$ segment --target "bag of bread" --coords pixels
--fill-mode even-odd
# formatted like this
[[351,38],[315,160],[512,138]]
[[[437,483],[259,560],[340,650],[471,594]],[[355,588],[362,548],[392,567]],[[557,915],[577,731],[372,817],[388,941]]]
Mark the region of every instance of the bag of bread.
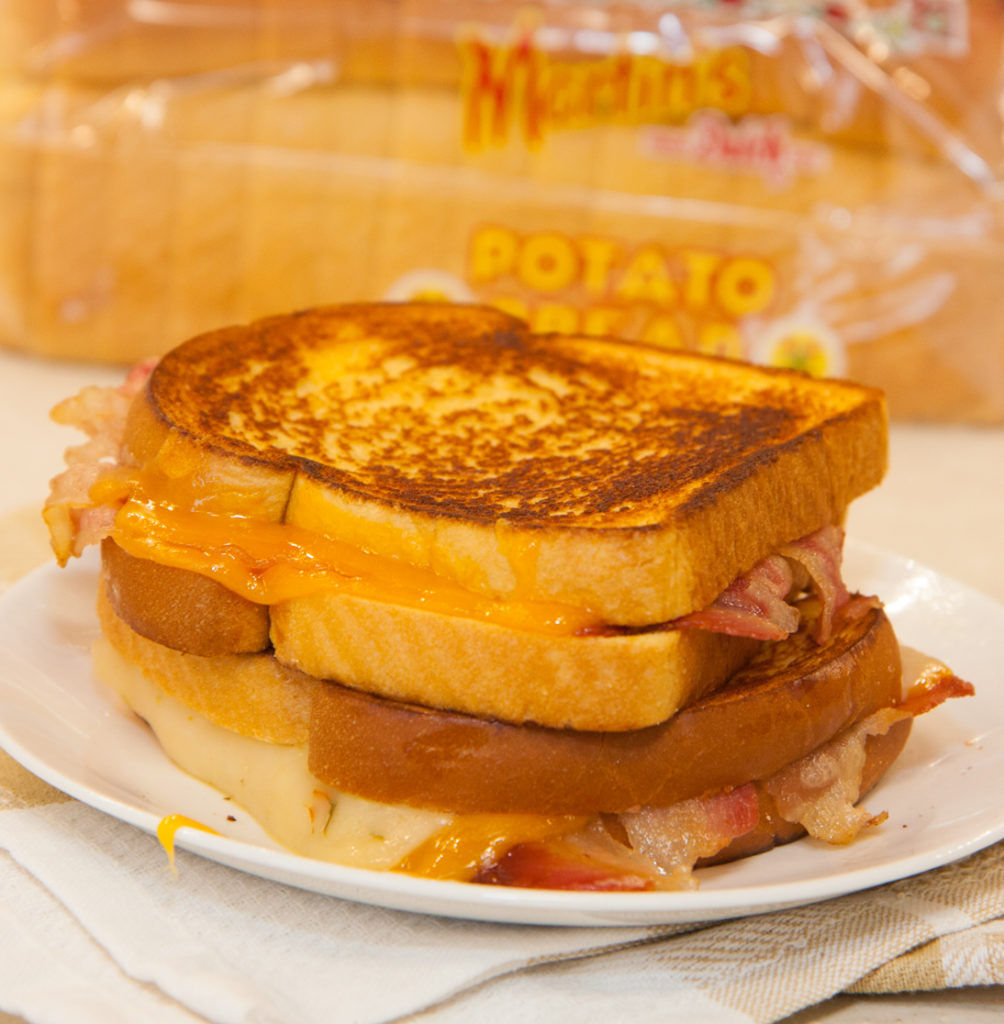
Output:
[[1004,147],[999,91],[1004,10],[998,0],[676,0],[620,3],[501,0],[98,0],[0,0],[0,343],[52,356],[125,361],[165,350],[191,334],[251,317],[329,302],[430,297],[490,304],[524,316],[536,331],[608,333],[856,379],[885,388],[894,417],[1004,422],[1004,342],[996,313],[1004,253],[1000,194]]

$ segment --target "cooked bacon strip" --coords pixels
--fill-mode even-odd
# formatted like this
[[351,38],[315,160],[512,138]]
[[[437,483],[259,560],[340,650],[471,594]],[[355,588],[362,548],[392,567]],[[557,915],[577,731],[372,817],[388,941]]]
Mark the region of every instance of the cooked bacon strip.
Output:
[[693,867],[701,857],[709,857],[723,849],[733,840],[755,828],[759,821],[759,806],[755,786],[748,784],[729,791],[684,801],[662,808],[649,807],[619,815],[620,822],[634,851],[652,860],[667,879],[670,888],[679,889],[697,888],[693,875]]
[[797,630],[801,620],[800,612],[788,599],[808,586],[820,600],[820,610],[813,627],[813,638],[823,644],[832,636],[836,615],[846,607],[856,616],[874,604],[874,599],[861,599],[867,603],[850,605],[851,598],[840,574],[844,533],[839,527],[830,525],[783,547],[780,552],[765,559],[734,581],[709,607],[674,620],[674,628],[699,629],[762,640],[781,640]]
[[905,699],[897,706],[898,710],[914,717],[924,714],[939,706],[947,700],[962,697],[975,695],[975,687],[970,683],[957,677],[946,668],[944,673],[921,681],[910,689]]
[[786,601],[794,583],[794,575],[787,560],[780,555],[772,555],[760,562],[750,571],[737,579],[707,608],[676,619],[673,624],[676,628],[699,629],[763,640],[781,640],[798,629],[800,618],[798,610]]
[[894,723],[910,716],[908,712],[888,707],[872,714],[807,756],[786,767],[764,783],[765,790],[773,798],[778,811],[785,820],[801,824],[809,835],[832,844],[846,844],[852,841],[862,829],[885,820],[886,814],[873,815],[863,807],[857,806],[866,758],[866,745],[869,735],[884,735]]
[[873,816],[866,809],[854,805],[859,797],[865,758],[865,746],[869,736],[883,735],[897,722],[928,712],[948,699],[974,695],[974,686],[956,676],[944,665],[932,659],[926,659],[925,668],[919,676],[911,674],[906,677],[918,680],[909,690],[906,698],[896,706],[881,709],[857,723],[814,752],[788,766],[764,783],[765,790],[774,800],[780,814],[787,820],[801,824],[811,836],[833,844],[846,844],[853,840],[862,829],[885,820],[885,812]]
[[780,554],[802,566],[811,580],[812,588],[821,601],[821,610],[815,622],[813,636],[818,643],[824,643],[831,638],[836,614],[848,601],[850,596],[842,579],[841,570],[844,531],[835,525],[829,525],[782,548]]
[[518,844],[492,865],[484,867],[475,880],[480,883],[539,888],[605,891],[615,890],[696,889],[693,868],[698,860],[723,850],[733,839],[754,829],[759,821],[759,807],[754,785],[745,785],[729,792],[683,801],[666,808],[646,808],[617,817],[630,846],[616,840],[598,823],[566,837]]
[[900,702],[899,707],[914,716],[923,714],[950,698],[973,695],[975,690],[972,684],[957,677],[948,666],[936,659],[901,644],[904,678],[914,680],[907,690],[905,698]]
[[842,623],[849,623],[861,618],[870,611],[882,607],[882,602],[878,597],[873,595],[851,594],[846,602],[839,609],[837,614]]
[[473,881],[478,883],[527,888],[542,888],[581,891],[643,891],[658,888],[658,874],[653,865],[635,856],[631,850],[611,838],[591,837],[585,844],[568,838],[520,843],[506,852],[496,863],[482,869]]
[[110,387],[88,386],[76,395],[58,404],[50,414],[56,422],[81,429],[90,439],[83,444],[69,448],[64,455],[68,468],[50,481],[50,493],[43,511],[58,561],[63,565],[72,556],[79,556],[88,545],[99,542],[109,532],[117,509],[109,506],[95,506],[89,495],[94,484],[119,464],[127,414],[133,397],[141,390],[156,364],[155,358],[134,365],[121,385]]
[[118,390],[127,397],[132,398],[142,390],[153,371],[159,361],[159,357],[149,357],[133,365],[129,370],[125,380]]

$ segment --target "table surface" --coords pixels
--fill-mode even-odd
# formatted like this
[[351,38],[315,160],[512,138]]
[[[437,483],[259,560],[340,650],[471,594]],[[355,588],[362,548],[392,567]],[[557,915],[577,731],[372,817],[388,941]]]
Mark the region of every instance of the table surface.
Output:
[[[890,471],[882,486],[857,501],[849,513],[848,531],[854,538],[899,552],[1004,601],[1004,541],[999,530],[1004,523],[1004,428],[893,424],[890,440]],[[104,367],[52,362],[0,351],[0,480],[0,515],[29,504],[42,504],[49,479],[61,467],[61,451],[81,436],[49,422],[47,412],[55,402],[89,383],[113,383],[121,379],[121,371]],[[986,1021],[1004,1012],[1004,988],[982,988],[920,995],[872,997],[840,997],[790,1018],[789,1023],[874,1024],[906,1020],[921,1023]]]

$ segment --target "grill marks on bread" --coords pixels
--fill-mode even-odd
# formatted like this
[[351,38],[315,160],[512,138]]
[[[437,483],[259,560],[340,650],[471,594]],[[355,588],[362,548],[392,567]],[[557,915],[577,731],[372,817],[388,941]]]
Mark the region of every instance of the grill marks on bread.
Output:
[[[185,344],[166,358],[151,382],[151,399],[165,419],[236,454],[288,465],[339,489],[420,511],[486,522],[502,518],[526,524],[650,526],[667,519],[666,494],[679,506],[709,502],[787,444],[799,444],[821,412],[787,375],[749,374],[749,368],[674,353],[667,371],[667,353],[635,345],[528,335],[520,323],[494,311],[459,307],[413,307],[404,318],[393,307],[367,306],[313,311],[217,332]],[[838,385],[827,389],[825,415],[843,396]]]

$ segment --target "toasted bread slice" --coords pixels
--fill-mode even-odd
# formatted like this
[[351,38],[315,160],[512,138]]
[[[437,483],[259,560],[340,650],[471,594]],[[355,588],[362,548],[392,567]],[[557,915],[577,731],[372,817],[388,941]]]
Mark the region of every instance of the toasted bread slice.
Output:
[[184,569],[130,556],[109,537],[101,542],[101,562],[108,584],[110,605],[139,635],[188,654],[207,656],[264,652],[270,647],[270,612],[267,606],[247,600],[213,579]]
[[98,617],[103,635],[119,653],[131,663],[139,666],[159,690],[181,702],[189,710],[205,716],[221,727],[264,742],[279,744],[307,743],[313,696],[319,680],[287,667],[268,654],[193,655],[153,642],[134,630],[116,612],[109,594],[110,584],[107,573],[103,571],[96,602]]
[[517,630],[484,622],[332,593],[280,603],[271,609],[272,633],[276,658],[320,679],[333,679],[367,693],[511,723],[533,723],[558,729],[624,731],[662,723],[688,702],[724,683],[761,645],[757,640],[696,630],[657,629],[613,635],[559,636]]
[[325,681],[315,691],[311,730],[311,770],[329,785],[373,799],[428,807],[520,813],[582,813],[597,809],[616,813],[644,805],[660,806],[767,777],[825,743],[838,732],[880,708],[898,703],[902,696],[901,659],[893,628],[882,610],[874,609],[842,621],[830,642],[819,646],[806,629],[767,647],[723,687],[655,727],[618,733],[523,727],[391,701]]
[[205,334],[168,353],[154,372],[127,444],[138,461],[164,461],[164,448],[198,451],[198,479],[215,481],[206,494],[232,483],[222,503],[240,506],[243,477],[253,478],[247,515],[275,519],[430,572],[475,594],[512,601],[543,601],[584,608],[606,623],[640,626],[672,619],[709,604],[734,578],[785,543],[841,518],[850,500],[877,484],[885,470],[885,409],[879,391],[733,362],[607,340],[530,335],[521,322],[486,308],[431,305],[334,306]]

